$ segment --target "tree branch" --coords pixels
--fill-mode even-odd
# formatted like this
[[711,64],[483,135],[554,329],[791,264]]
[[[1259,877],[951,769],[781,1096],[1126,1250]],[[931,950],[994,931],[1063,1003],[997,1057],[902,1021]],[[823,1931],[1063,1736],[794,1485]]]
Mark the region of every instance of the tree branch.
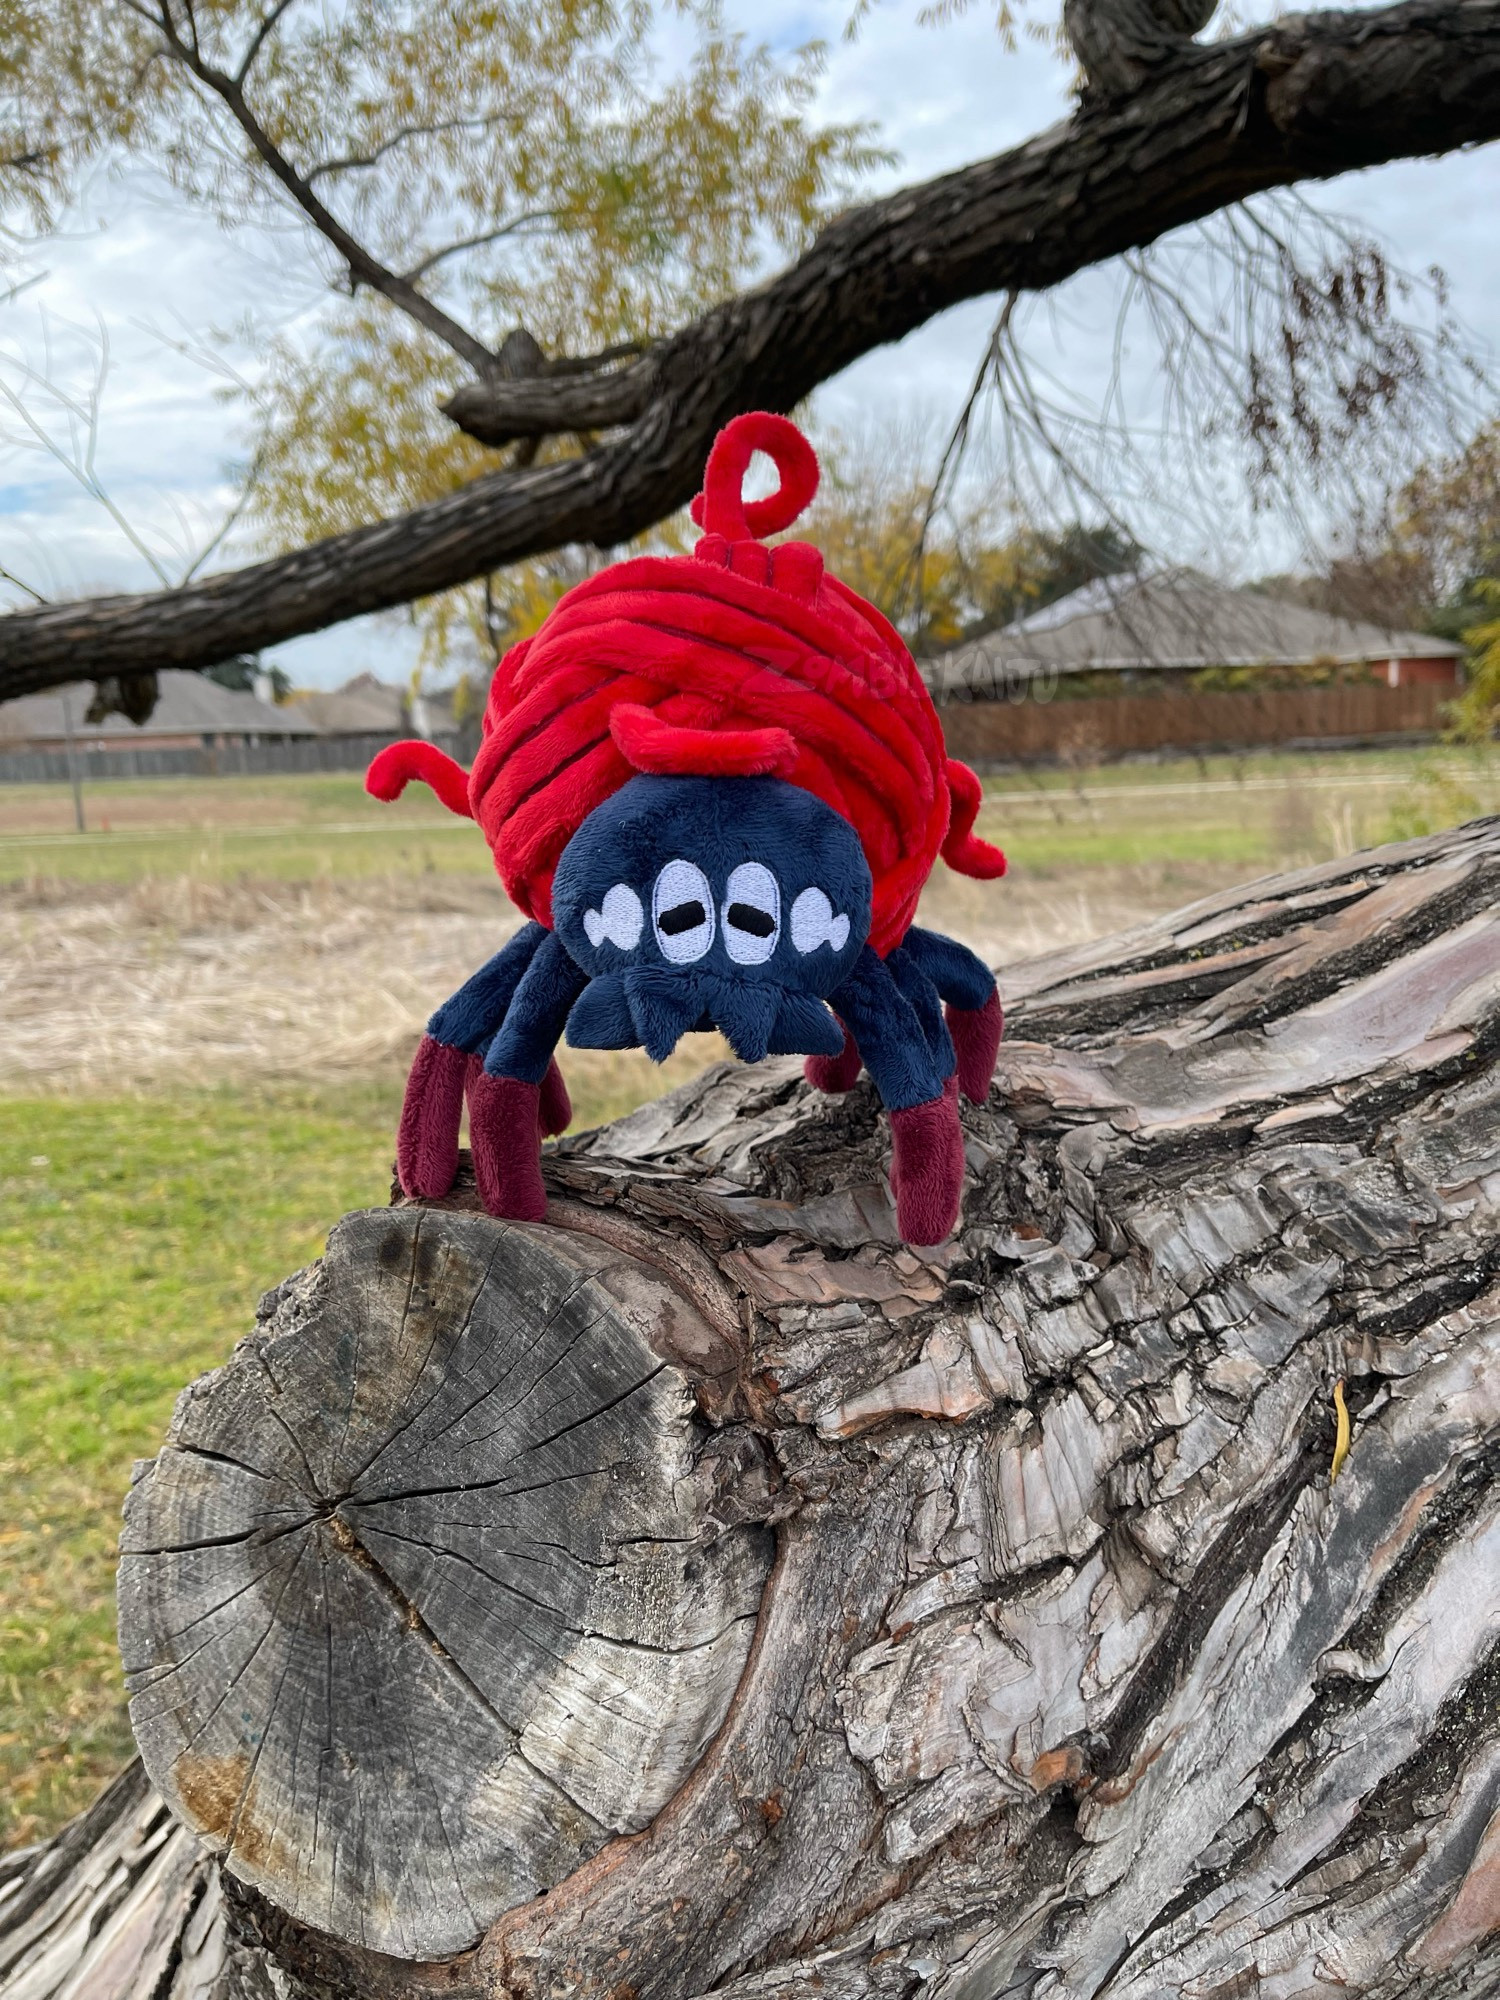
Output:
[[468,434],[485,444],[498,447],[521,438],[539,438],[565,431],[605,429],[635,422],[649,406],[658,374],[652,360],[642,360],[611,372],[585,375],[547,375],[515,381],[476,381],[464,383],[440,405],[443,413]]
[[263,22],[238,73],[232,76],[206,61],[178,32],[165,3],[156,19],[174,57],[207,89],[221,100],[267,169],[309,221],[343,260],[353,286],[363,285],[383,295],[447,345],[482,376],[494,367],[494,356],[484,343],[402,276],[382,264],[340,223],[280,150],[250,108],[240,83],[269,28],[284,8],[277,9]]
[[263,46],[283,16],[293,4],[293,0],[275,0],[275,4],[271,7],[254,34],[233,79],[236,85],[243,86]]
[[524,212],[490,229],[466,236],[437,249],[400,275],[403,283],[414,283],[447,258],[468,250],[484,246],[514,234],[532,222],[555,219],[560,211],[545,209]]
[[323,176],[368,169],[378,164],[387,153],[414,138],[434,136],[455,131],[479,131],[495,123],[504,114],[496,112],[487,114],[411,124],[400,127],[367,153],[339,156],[317,163],[305,172],[304,179],[309,186]]
[[[0,699],[74,679],[81,659],[100,672],[199,666],[437,591],[569,541],[612,546],[645,529],[692,497],[714,432],[731,416],[750,407],[790,408],[834,372],[965,298],[1009,289],[1036,291],[1256,192],[1413,154],[1438,153],[1500,135],[1500,0],[1406,0],[1381,10],[1296,16],[1221,45],[1190,48],[1124,101],[1090,100],[1073,117],[1008,153],[845,213],[781,276],[714,309],[623,371],[642,406],[622,437],[576,460],[489,475],[420,509],[173,592],[26,609],[0,621]],[[596,426],[603,375],[548,379],[558,430]]]
[[1102,97],[1121,96],[1139,88],[1154,69],[1181,56],[1214,13],[1217,0],[1064,0],[1063,15],[1065,32],[1086,74],[1089,91]]

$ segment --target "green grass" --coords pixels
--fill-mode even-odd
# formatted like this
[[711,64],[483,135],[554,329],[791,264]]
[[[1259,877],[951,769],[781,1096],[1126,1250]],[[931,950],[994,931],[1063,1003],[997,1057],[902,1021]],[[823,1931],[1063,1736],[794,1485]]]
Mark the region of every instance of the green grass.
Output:
[[1114,765],[1079,772],[997,773],[986,777],[981,830],[1004,847],[1015,868],[1043,876],[1108,865],[1220,864],[1253,873],[1438,829],[1500,806],[1500,759],[1494,752],[1409,750],[1305,753]]
[[254,778],[117,780],[85,786],[86,832],[77,833],[70,792],[66,785],[0,785],[0,883],[40,878],[132,882],[156,875],[223,881],[246,876],[302,881],[389,874],[488,873],[492,865],[484,842],[470,822],[444,813],[426,787],[414,786],[399,801],[385,805],[365,794],[359,773]]
[[[1042,872],[1113,863],[1214,862],[1257,868],[1276,865],[1290,856],[1346,849],[1500,807],[1500,767],[1493,753],[1407,750],[1284,753],[989,775],[984,830],[1002,843],[1018,865]],[[380,875],[489,874],[492,862],[474,826],[442,813],[426,789],[416,785],[391,806],[369,799],[358,773],[266,778],[118,780],[85,788],[90,832],[73,831],[71,797],[66,786],[0,786],[0,883],[50,879],[130,882],[183,875],[206,881],[355,879]]]
[[116,834],[37,840],[0,836],[0,882],[21,882],[36,878],[128,883],[184,875],[214,883],[256,878],[286,881],[349,880],[380,875],[489,874],[489,853],[472,825],[456,821],[452,827],[436,825],[420,833],[368,831],[211,830],[193,835]]
[[186,1101],[0,1101],[0,1481],[7,1496],[0,1536],[0,1849],[39,1836],[82,1808],[131,1752],[114,1637],[113,1568],[119,1511],[133,1459],[156,1451],[180,1388],[221,1361],[251,1324],[258,1293],[320,1253],[330,1223],[346,1210],[387,1200],[396,1087],[389,1083],[333,1095],[214,1095]]

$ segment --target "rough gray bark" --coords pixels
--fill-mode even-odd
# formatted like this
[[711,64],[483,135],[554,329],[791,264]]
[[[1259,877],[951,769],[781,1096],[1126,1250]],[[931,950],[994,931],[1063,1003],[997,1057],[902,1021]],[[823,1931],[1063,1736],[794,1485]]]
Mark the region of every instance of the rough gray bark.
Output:
[[[81,660],[100,675],[198,667],[436,591],[570,541],[615,546],[690,500],[717,428],[746,408],[789,409],[840,368],[961,300],[1001,290],[1034,291],[1256,192],[1408,155],[1441,152],[1500,135],[1500,0],[1405,0],[1383,9],[1293,16],[1209,47],[1153,36],[1143,63],[1139,28],[1148,0],[1073,0],[1069,20],[1098,82],[1073,117],[1010,152],[845,213],[779,277],[718,307],[629,364],[511,383],[492,370],[461,389],[448,408],[462,425],[488,441],[624,423],[619,434],[574,460],[487,475],[446,498],[274,559],[164,592],[27,608],[0,619],[0,700],[76,678]],[[1161,0],[1166,25],[1196,19],[1196,0]],[[1140,75],[1133,96],[1113,94]]]
[[[693,1534],[776,1538],[739,1686],[717,1733],[646,1827],[617,1836],[439,1963],[416,1964],[304,1926],[228,1867],[220,1887],[138,1786],[0,1882],[0,1951],[8,1998],[185,1994],[181,1971],[54,1978],[95,1915],[113,1924],[144,1878],[111,1859],[127,1822],[182,1859],[178,1906],[246,1978],[274,1969],[280,1995],[626,2000],[1037,1996],[1439,2000],[1500,1992],[1500,821],[1253,885],[1122,936],[1008,973],[1012,1027],[990,1103],[965,1115],[972,1176],[956,1241],[920,1256],[895,1242],[873,1101],[813,1099],[791,1065],[725,1070],[550,1158],[554,1211],[545,1230],[508,1230],[451,1202],[419,1211],[424,1242],[539,1247],[588,1286],[601,1264],[657,1290],[636,1331],[692,1393]],[[469,1275],[442,1301],[419,1299],[381,1369],[379,1436],[404,1407],[409,1453],[450,1483],[452,1441],[429,1421],[471,1368],[485,1396],[501,1365],[462,1344]],[[302,1376],[361,1379],[334,1336],[383,1285],[368,1255],[341,1249],[274,1309]],[[502,1676],[515,1638],[440,1587],[420,1578],[431,1645]],[[190,1426],[226,1421],[264,1335],[183,1405],[177,1439],[136,1493],[170,1480]],[[281,1371],[273,1395],[318,1475],[329,1411],[301,1413]],[[357,1218],[335,1246],[418,1236],[413,1212]],[[1353,1416],[1352,1449],[1331,1483],[1338,1382]],[[159,1640],[127,1584],[126,1657]],[[410,1814],[408,1866],[433,1867],[430,1820]],[[201,1556],[233,1588],[239,1545]],[[415,1643],[389,1602],[386,1645]],[[289,1782],[284,1738],[260,1751]]]
[[1063,0],[1063,24],[1069,40],[1083,68],[1090,92],[1119,96],[1137,90],[1155,68],[1181,57],[1185,43],[1207,26],[1216,8],[1216,0],[1113,0],[1105,7],[1093,0]]

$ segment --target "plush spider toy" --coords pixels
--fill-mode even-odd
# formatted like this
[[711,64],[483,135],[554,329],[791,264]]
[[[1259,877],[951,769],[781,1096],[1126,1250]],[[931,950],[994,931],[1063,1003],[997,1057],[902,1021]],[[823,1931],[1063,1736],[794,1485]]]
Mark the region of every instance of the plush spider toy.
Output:
[[[716,439],[692,516],[704,532],[689,557],[641,557],[610,567],[565,594],[536,634],[512,647],[496,670],[472,773],[424,742],[393,744],[370,765],[368,790],[390,800],[415,776],[482,827],[509,895],[532,921],[431,1018],[408,1082],[398,1141],[398,1176],[407,1194],[439,1198],[453,1183],[465,1093],[476,1181],[488,1211],[503,1218],[543,1218],[540,1137],[562,1131],[572,1115],[554,1047],[642,1048],[661,1062],[686,1032],[719,1028],[742,1060],[801,1052],[809,1079],[824,1091],[847,1091],[867,1066],[890,1115],[899,1231],[911,1243],[939,1242],[955,1225],[965,1162],[956,1096],[986,1097],[1003,1026],[993,975],[968,949],[911,923],[938,853],[957,871],[985,879],[1004,873],[1004,856],[971,833],[982,795],[972,771],[947,757],[936,712],[902,639],[873,607],[824,571],[819,551],[798,542],[767,548],[759,537],[787,528],[816,492],[818,463],[804,436],[784,418],[757,412],[732,421]],[[745,502],[742,483],[754,451],[774,460],[781,484],[770,498]]]

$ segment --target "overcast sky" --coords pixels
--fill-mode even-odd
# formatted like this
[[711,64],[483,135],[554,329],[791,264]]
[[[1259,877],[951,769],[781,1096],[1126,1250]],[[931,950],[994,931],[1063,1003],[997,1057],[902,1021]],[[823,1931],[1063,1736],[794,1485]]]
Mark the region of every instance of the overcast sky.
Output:
[[[253,313],[260,328],[314,323],[323,295],[294,223],[279,237],[245,230],[229,236],[142,174],[96,175],[63,232],[39,249],[28,268],[34,280],[0,310],[0,388],[61,439],[71,419],[24,375],[28,365],[78,392],[90,381],[103,333],[109,347],[94,466],[101,489],[174,580],[221,523],[235,493],[230,466],[236,443],[222,397],[225,377],[205,364],[210,327],[231,328]],[[1009,54],[997,42],[989,0],[940,30],[917,25],[915,0],[883,0],[852,44],[841,37],[849,0],[812,0],[802,5],[730,0],[727,11],[751,32],[786,44],[821,35],[831,44],[820,109],[827,117],[873,119],[901,160],[883,184],[924,177],[1013,145],[1066,112],[1068,79],[1062,64],[1033,44]],[[1438,263],[1451,281],[1453,310],[1492,364],[1500,342],[1500,147],[1429,162],[1411,162],[1346,177],[1313,197],[1382,240],[1396,263],[1417,271]],[[26,438],[25,416],[10,402],[0,416],[0,565],[49,597],[83,589],[151,587],[153,568],[104,504]],[[817,420],[854,428],[881,412],[920,411],[939,424],[959,409],[994,315],[995,301],[976,300],[864,359],[819,392]],[[1118,282],[1108,271],[1076,280],[1054,308],[1032,308],[1027,344],[1043,366],[1086,398],[1101,386],[1109,366]],[[1156,517],[1157,535],[1175,557],[1253,572],[1296,559],[1296,540],[1284,518],[1241,521],[1242,497],[1226,475],[1189,518]],[[363,620],[275,649],[274,655],[301,685],[334,685],[365,667],[403,679],[416,651],[399,619]],[[1156,364],[1148,343],[1135,342],[1126,373],[1148,403]],[[254,371],[254,342],[232,338],[225,352],[232,366]]]

